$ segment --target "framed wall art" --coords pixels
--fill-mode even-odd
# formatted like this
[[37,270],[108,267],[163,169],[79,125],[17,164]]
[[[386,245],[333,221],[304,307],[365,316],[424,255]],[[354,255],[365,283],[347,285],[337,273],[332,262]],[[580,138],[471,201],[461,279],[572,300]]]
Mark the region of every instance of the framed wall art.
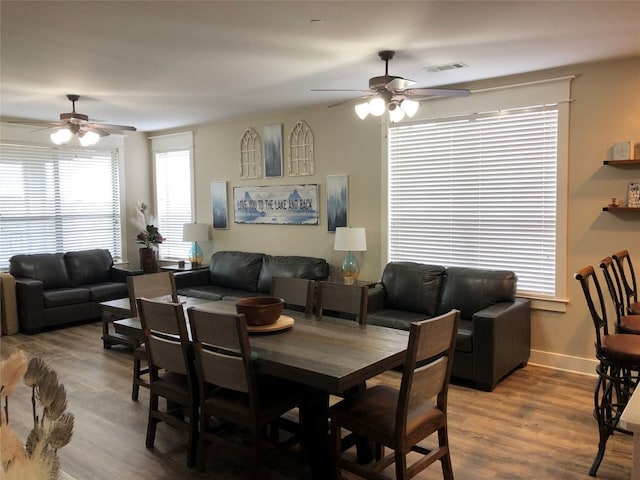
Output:
[[263,165],[262,160],[262,142],[257,132],[252,128],[247,128],[240,141],[240,178],[244,179],[261,178]]
[[335,232],[337,227],[347,227],[348,205],[348,175],[332,175],[326,177],[327,213],[328,231]]
[[299,185],[245,186],[233,188],[234,222],[244,224],[282,224],[305,225],[319,225],[318,192],[318,184],[313,184]]
[[211,184],[211,200],[213,224],[213,229],[228,229],[228,215],[227,192],[227,181],[213,181]]
[[264,146],[264,166],[265,177],[282,177],[283,167],[282,136],[282,124],[265,126],[263,130]]

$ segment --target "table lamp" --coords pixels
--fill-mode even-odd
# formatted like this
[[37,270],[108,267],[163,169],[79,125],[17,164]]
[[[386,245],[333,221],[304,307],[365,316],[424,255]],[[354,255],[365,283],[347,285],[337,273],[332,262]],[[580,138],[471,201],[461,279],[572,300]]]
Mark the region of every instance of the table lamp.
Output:
[[209,239],[208,224],[188,223],[183,225],[183,241],[189,241],[193,242],[189,253],[189,260],[193,266],[199,266],[203,260],[203,252],[198,243],[200,241],[206,241]]
[[336,227],[334,250],[348,252],[342,264],[342,273],[345,284],[350,285],[354,284],[359,275],[359,265],[357,260],[353,253],[355,251],[367,251],[366,241],[365,228],[361,227],[352,228],[348,227]]

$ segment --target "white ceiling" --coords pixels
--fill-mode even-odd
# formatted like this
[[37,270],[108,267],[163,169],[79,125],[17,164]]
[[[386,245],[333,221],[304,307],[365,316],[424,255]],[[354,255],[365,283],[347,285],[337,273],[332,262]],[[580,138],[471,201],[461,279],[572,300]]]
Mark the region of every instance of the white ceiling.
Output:
[[[471,81],[605,59],[640,55],[640,1],[349,1],[53,1],[0,1],[0,115],[5,119],[57,120],[60,113],[72,110],[66,93],[82,95],[75,109],[95,121],[137,126],[138,130],[149,131],[217,121],[245,114],[284,108],[330,104],[359,96],[357,92],[310,92],[314,88],[367,89],[369,78],[384,74],[384,65],[377,57],[378,50],[390,49],[399,52],[390,63],[389,73],[417,81],[416,87],[449,86]],[[462,61],[468,68],[430,74],[424,68]]]

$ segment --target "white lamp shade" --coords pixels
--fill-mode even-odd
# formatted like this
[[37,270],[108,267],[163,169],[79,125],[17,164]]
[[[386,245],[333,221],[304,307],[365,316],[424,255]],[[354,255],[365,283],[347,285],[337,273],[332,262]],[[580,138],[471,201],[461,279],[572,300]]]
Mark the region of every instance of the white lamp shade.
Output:
[[396,106],[397,107],[389,111],[389,117],[391,122],[393,123],[401,121],[404,118],[405,114],[402,109]]
[[417,111],[419,106],[419,102],[408,99],[405,99],[401,101],[400,107],[410,118],[414,116]]
[[365,227],[359,227],[351,228],[347,227],[337,227],[336,230],[335,237],[334,250],[341,251],[367,251]]
[[72,136],[72,132],[66,128],[62,128],[57,130],[49,136],[54,144],[59,145],[63,144],[69,141]]
[[384,99],[380,96],[376,96],[371,100],[369,102],[369,109],[370,109],[369,113],[374,116],[381,116],[385,112],[386,108],[386,104]]
[[368,102],[358,104],[354,106],[355,110],[359,118],[363,120],[368,116],[370,110]]
[[183,225],[183,241],[197,242],[198,241],[207,241],[209,238],[209,230],[207,224],[189,223]]
[[81,145],[84,146],[88,146],[96,144],[99,141],[100,137],[98,133],[91,131],[86,131],[85,133],[80,136],[79,134],[79,140]]

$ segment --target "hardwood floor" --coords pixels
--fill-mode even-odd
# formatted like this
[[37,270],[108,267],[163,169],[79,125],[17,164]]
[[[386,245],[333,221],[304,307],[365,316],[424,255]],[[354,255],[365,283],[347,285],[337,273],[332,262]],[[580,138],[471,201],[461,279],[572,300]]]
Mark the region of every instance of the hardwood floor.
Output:
[[[184,479],[191,480],[209,479],[242,480],[249,478],[245,473],[242,452],[227,448],[211,448],[207,474],[188,470],[185,465],[186,435],[162,424],[158,427],[155,450],[145,449],[148,391],[141,388],[139,402],[131,401],[132,354],[124,349],[103,350],[100,323],[92,323],[31,336],[21,335],[0,337],[0,348],[3,355],[12,348],[21,348],[31,356],[40,356],[50,364],[66,387],[70,412],[75,415],[74,435],[70,444],[60,450],[62,469],[78,480]],[[453,384],[450,388],[449,401],[450,441],[454,473],[457,480],[496,479],[589,479],[588,470],[596,452],[598,436],[596,421],[592,418],[594,377],[567,373],[530,365],[508,377],[490,394]],[[632,437],[616,433],[609,441],[606,454],[598,472],[598,479],[627,480],[631,478]],[[270,480],[304,479],[309,477],[303,459],[298,451],[271,458]],[[23,439],[31,426],[30,390],[22,385],[9,400],[10,423]],[[443,478],[437,464],[416,477],[422,480]],[[372,380],[397,384],[399,375],[391,371]]]

